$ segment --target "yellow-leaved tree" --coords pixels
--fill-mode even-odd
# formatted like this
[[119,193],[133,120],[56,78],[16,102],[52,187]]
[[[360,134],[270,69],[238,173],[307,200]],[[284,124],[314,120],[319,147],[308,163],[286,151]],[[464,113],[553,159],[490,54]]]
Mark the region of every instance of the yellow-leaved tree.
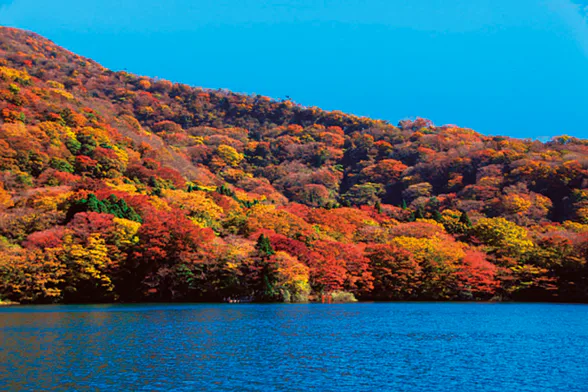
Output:
[[66,300],[81,301],[89,301],[104,300],[112,298],[114,286],[110,276],[110,272],[114,266],[109,254],[109,250],[100,234],[94,233],[88,237],[86,244],[75,243],[73,237],[69,235],[65,235],[62,251],[61,258],[63,262],[67,267],[67,273],[65,277],[65,282],[64,295]]
[[450,299],[456,295],[456,281],[455,274],[459,268],[459,264],[465,255],[464,244],[454,241],[451,237],[446,236],[427,238],[420,238],[401,236],[393,239],[391,244],[408,252],[410,256],[418,264],[420,286],[419,288],[420,296],[424,298],[437,299],[441,300],[446,299]]
[[528,233],[525,228],[503,218],[480,218],[474,226],[472,232],[476,238],[480,240],[486,247],[486,252],[495,254],[499,257],[511,257],[521,261],[533,248],[534,244],[528,237]]
[[24,249],[17,245],[11,245],[4,238],[0,236],[0,300],[5,299],[27,303],[51,303],[60,301],[62,297],[61,287],[65,271],[65,266],[58,257],[56,249],[35,250],[31,251]]
[[235,167],[239,165],[244,158],[243,154],[238,152],[235,148],[227,145],[222,144],[217,147],[216,153],[218,156],[226,165]]
[[142,225],[138,222],[122,218],[118,218],[114,217],[113,220],[114,226],[112,236],[113,234],[114,243],[118,248],[122,250],[138,242],[137,232]]
[[277,287],[285,302],[304,302],[308,301],[308,296],[310,292],[309,277],[309,268],[294,257],[285,252],[280,251],[271,257],[270,261],[277,263],[277,272],[278,278]]
[[210,227],[214,229],[218,229],[220,225],[218,223],[223,213],[223,209],[216,204],[213,200],[209,198],[206,192],[198,191],[187,192],[180,190],[173,190],[165,189],[164,195],[170,205],[187,211],[187,214],[191,220],[201,227]]
[[0,183],[0,209],[3,208],[8,208],[13,206],[14,204],[12,200],[11,195],[8,191],[5,190],[2,183]]

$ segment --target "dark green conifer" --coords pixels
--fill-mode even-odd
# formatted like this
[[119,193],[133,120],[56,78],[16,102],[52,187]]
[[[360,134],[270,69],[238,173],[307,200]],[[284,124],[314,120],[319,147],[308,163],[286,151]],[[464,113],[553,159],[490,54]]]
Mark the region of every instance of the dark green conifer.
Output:
[[466,211],[463,211],[460,217],[459,222],[464,224],[466,227],[471,228],[473,225]]
[[382,212],[382,208],[381,203],[378,199],[378,201],[376,201],[375,206],[376,211],[381,214]]
[[101,213],[108,213],[107,208],[104,203],[97,198],[95,194],[91,193],[90,193],[86,201],[82,201],[82,204],[85,204],[88,211],[96,212]]
[[258,239],[256,247],[259,252],[263,255],[266,256],[270,256],[274,254],[275,254],[275,250],[274,250],[268,237],[267,237],[263,234],[261,234]]

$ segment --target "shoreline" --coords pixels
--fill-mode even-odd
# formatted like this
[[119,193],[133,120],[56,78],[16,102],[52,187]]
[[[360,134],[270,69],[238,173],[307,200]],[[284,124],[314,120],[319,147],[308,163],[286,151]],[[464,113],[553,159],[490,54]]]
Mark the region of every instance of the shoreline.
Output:
[[23,304],[17,302],[9,301],[5,300],[7,301],[0,301],[0,307],[9,306],[19,306]]
[[366,304],[437,304],[442,305],[447,304],[456,305],[460,304],[501,305],[527,304],[560,305],[588,305],[588,302],[540,301],[444,301],[424,300],[383,301],[360,300],[349,302],[329,302],[331,303],[317,301],[299,302],[233,302],[215,301],[181,302],[99,302],[77,303],[30,303],[6,302],[0,302],[0,308],[7,307],[18,307],[39,306],[43,307],[58,306],[94,306],[125,305],[134,306],[147,305],[151,306],[164,305],[172,306],[191,305],[241,305],[245,306],[250,305],[344,305],[355,304],[359,305]]

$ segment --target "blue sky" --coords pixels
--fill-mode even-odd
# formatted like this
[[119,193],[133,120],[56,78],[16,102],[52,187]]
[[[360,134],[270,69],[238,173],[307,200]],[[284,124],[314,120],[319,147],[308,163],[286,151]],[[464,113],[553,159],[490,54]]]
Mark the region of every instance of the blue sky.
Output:
[[560,133],[588,138],[588,23],[584,6],[565,0],[178,0],[52,0],[0,0],[0,24],[32,30],[77,53],[92,58],[107,67],[209,88],[226,88],[239,92],[264,94],[277,98],[289,96],[298,103],[388,120],[395,123],[404,118],[426,117],[438,124],[456,124],[485,133],[544,139]]

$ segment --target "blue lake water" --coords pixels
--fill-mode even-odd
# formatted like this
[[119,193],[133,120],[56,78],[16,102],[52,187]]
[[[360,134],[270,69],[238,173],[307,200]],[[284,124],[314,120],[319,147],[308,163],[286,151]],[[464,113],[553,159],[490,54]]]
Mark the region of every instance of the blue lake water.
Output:
[[258,391],[382,391],[588,391],[588,305],[533,304],[371,303],[337,305],[271,305],[239,304],[36,306],[0,308],[0,390],[42,390],[167,391],[171,390]]

